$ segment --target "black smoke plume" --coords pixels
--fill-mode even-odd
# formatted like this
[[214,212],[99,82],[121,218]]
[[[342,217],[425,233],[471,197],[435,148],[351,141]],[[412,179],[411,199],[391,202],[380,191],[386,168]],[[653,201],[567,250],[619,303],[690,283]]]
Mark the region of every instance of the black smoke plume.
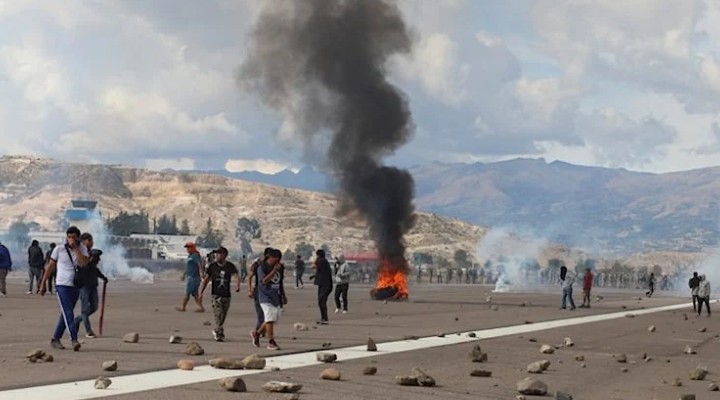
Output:
[[387,62],[391,56],[409,51],[413,42],[396,3],[380,0],[268,0],[263,5],[254,26],[246,59],[240,71],[239,79],[242,86],[259,94],[265,104],[282,113],[285,119],[279,134],[287,138],[300,137],[307,151],[312,151],[319,138],[329,134],[331,139],[325,164],[332,171],[344,203],[340,212],[358,211],[369,223],[370,232],[382,257],[395,259],[404,257],[405,246],[403,235],[414,225],[414,181],[407,171],[383,165],[381,160],[409,140],[414,128],[404,93],[387,81]]

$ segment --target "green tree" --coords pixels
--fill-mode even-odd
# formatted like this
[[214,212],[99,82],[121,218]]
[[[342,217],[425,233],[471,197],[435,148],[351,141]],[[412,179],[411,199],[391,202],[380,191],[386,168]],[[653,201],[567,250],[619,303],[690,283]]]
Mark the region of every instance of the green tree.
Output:
[[200,247],[209,248],[216,248],[221,246],[223,241],[224,237],[219,230],[216,230],[213,222],[212,218],[208,218],[205,228],[202,232],[202,236],[198,237],[196,241]]
[[305,242],[300,242],[302,243],[297,244],[295,248],[295,254],[300,255],[305,260],[311,258],[315,251],[315,249],[312,245]]
[[128,236],[132,234],[146,234],[150,233],[149,224],[149,218],[148,214],[142,211],[139,213],[128,213],[123,211],[113,217],[106,220],[106,224],[111,234],[121,236]]
[[464,249],[459,249],[454,252],[453,259],[457,266],[460,267],[465,267],[470,265],[471,264],[468,253]]
[[189,223],[187,219],[183,219],[181,224],[180,233],[182,235],[190,235],[190,230]]
[[157,220],[157,226],[155,232],[156,234],[165,235],[176,235],[180,232],[177,226],[177,221],[175,216],[169,217],[164,214]]

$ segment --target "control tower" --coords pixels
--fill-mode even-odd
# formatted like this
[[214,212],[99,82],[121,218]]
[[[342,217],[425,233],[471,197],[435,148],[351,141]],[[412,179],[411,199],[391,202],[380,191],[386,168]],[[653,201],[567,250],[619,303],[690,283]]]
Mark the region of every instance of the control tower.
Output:
[[82,233],[90,230],[90,222],[93,214],[97,207],[97,201],[89,200],[76,199],[71,201],[71,207],[65,211],[65,218],[70,226],[77,226]]

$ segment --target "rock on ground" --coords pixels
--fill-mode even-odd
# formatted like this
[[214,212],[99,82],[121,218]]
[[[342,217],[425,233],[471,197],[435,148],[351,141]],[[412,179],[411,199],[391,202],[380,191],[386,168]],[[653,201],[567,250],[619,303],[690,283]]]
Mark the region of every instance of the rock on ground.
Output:
[[548,369],[551,363],[547,360],[540,360],[542,361],[537,361],[532,363],[527,366],[527,372],[531,373],[535,373],[538,374],[543,372]]
[[707,328],[705,327],[703,327],[699,329],[698,332],[703,333],[707,331]]
[[320,377],[325,380],[336,380],[336,381],[341,379],[341,372],[338,370],[334,368],[327,368],[321,372]]
[[585,361],[585,359],[584,355],[579,355],[575,357],[575,360],[579,362]]
[[130,332],[132,333],[128,333],[123,336],[123,342],[130,343],[138,343],[139,341],[139,334],[135,332]]
[[263,357],[256,354],[251,354],[253,355],[248,356],[241,360],[241,363],[244,369],[255,369],[260,370],[265,368],[266,364],[266,359]]
[[421,386],[432,387],[433,387],[437,384],[436,383],[435,379],[428,375],[423,371],[417,368],[413,368],[413,372],[417,378],[418,381]]
[[711,391],[720,391],[720,387],[715,383],[714,382],[708,385],[708,390]]
[[375,375],[377,372],[377,368],[375,367],[371,366],[369,367],[365,367],[363,371],[363,375]]
[[99,390],[103,390],[108,388],[111,384],[113,382],[109,379],[104,377],[98,377],[94,383],[94,387]]
[[626,354],[622,353],[620,354],[618,354],[614,355],[614,357],[618,363],[627,363],[627,358]]
[[247,390],[245,382],[241,378],[235,377],[228,377],[220,380],[219,383],[222,388],[227,391],[232,392],[246,392]]
[[101,364],[102,369],[106,371],[116,371],[118,368],[118,364],[116,360],[108,360],[110,361],[106,361]]
[[673,383],[672,386],[677,387],[681,387],[683,386],[682,382],[680,378],[676,378]]
[[174,344],[181,344],[183,339],[182,337],[178,336],[170,336],[169,341],[169,343]]
[[285,399],[290,400],[299,400],[300,398],[300,394],[298,393],[292,393],[290,394],[286,394],[284,397]]
[[563,392],[557,391],[554,398],[556,400],[573,400],[573,396],[567,393]]
[[489,359],[488,358],[487,354],[482,352],[480,345],[475,345],[471,350],[469,354],[469,356],[472,362],[485,362]]
[[652,333],[654,333],[656,331],[656,327],[654,325],[650,325],[652,326],[648,327],[648,331]]
[[708,369],[706,367],[698,366],[697,367],[690,371],[690,379],[693,380],[700,380],[700,381],[705,379],[708,373]]
[[205,353],[203,348],[197,342],[191,341],[186,346],[185,352],[187,355],[196,356],[202,355]]
[[540,349],[540,352],[543,354],[553,354],[555,350],[556,349],[552,346],[548,345],[542,345]]
[[377,350],[377,346],[372,337],[369,337],[367,343],[367,351],[372,352],[378,351]]
[[697,354],[697,353],[692,346],[689,345],[685,347],[684,352],[686,354],[690,355]]
[[231,359],[218,358],[214,359],[210,359],[209,364],[213,367],[219,369],[244,369],[245,367],[241,360],[235,359]]
[[517,382],[517,390],[520,394],[529,395],[536,395],[543,396],[547,394],[547,384],[541,381],[534,379],[530,378],[526,378]]
[[681,394],[680,399],[681,400],[696,400],[696,396],[693,394]]
[[416,376],[395,376],[394,380],[395,380],[396,384],[403,386],[420,386],[420,385]]
[[565,347],[570,347],[574,346],[574,343],[572,339],[568,337],[566,337],[565,339],[564,337],[564,342],[563,342]]
[[316,353],[316,357],[317,361],[323,362],[326,363],[332,363],[336,361],[337,359],[337,355],[333,353],[329,353],[321,352],[320,353]]
[[54,358],[51,354],[47,353],[41,349],[34,349],[29,352],[26,356],[29,362],[34,363],[40,360],[46,362],[53,362]]
[[470,376],[477,377],[490,377],[492,376],[492,372],[491,371],[483,370],[479,370],[475,369],[477,370],[473,370],[470,372]]
[[178,368],[182,370],[186,370],[189,371],[194,369],[194,362],[191,360],[179,360],[177,364]]
[[298,331],[309,331],[309,326],[303,323],[298,322],[293,325],[295,330]]
[[302,389],[303,385],[294,383],[278,381],[269,381],[262,385],[262,389],[267,392],[282,393],[293,393],[298,392]]

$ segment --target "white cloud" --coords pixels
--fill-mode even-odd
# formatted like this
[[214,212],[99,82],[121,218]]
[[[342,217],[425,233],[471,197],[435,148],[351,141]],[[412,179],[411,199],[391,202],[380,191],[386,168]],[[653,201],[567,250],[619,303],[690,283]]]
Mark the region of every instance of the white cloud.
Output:
[[297,171],[297,169],[293,168],[288,164],[268,159],[255,159],[251,160],[231,159],[226,162],[225,167],[226,170],[232,172],[257,171],[268,174],[274,174],[286,169]]
[[162,170],[166,169],[179,170],[191,170],[195,169],[195,163],[193,159],[187,158],[180,158],[176,159],[145,159],[145,167],[152,170]]

